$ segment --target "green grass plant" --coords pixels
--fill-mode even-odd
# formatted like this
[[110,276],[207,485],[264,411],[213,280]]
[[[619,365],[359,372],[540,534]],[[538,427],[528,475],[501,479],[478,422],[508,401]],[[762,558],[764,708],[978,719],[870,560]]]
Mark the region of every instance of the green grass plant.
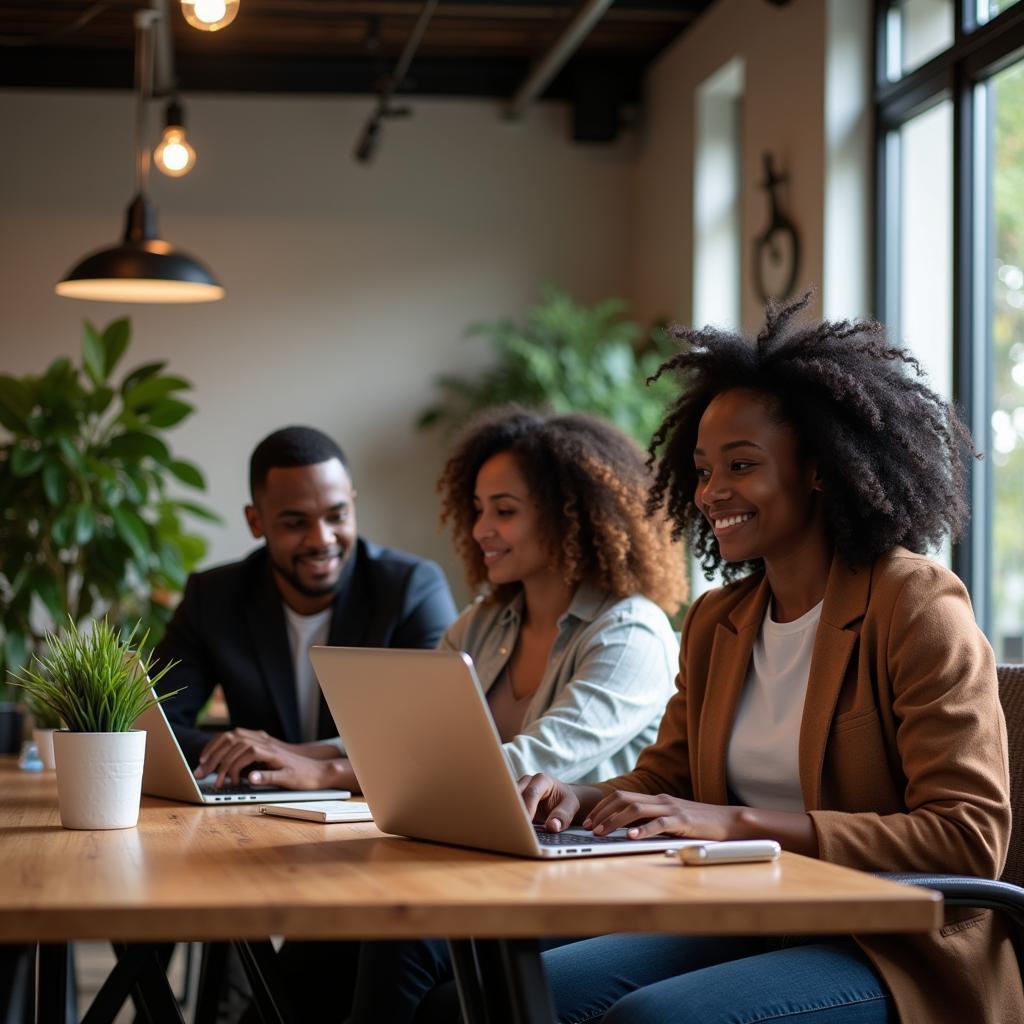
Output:
[[70,619],[63,633],[47,632],[44,654],[35,655],[29,665],[12,678],[11,682],[25,691],[30,704],[47,708],[72,732],[128,732],[144,711],[181,690],[154,697],[151,689],[173,665],[169,664],[154,675],[150,674],[152,659],[134,648],[146,649],[147,633],[143,633],[133,648],[138,625],[125,637],[106,620],[94,623],[88,632],[84,632]]
[[34,727],[38,729],[58,729],[62,727],[62,723],[59,717],[48,705],[43,703],[37,698],[31,695],[26,695],[25,705],[33,720]]

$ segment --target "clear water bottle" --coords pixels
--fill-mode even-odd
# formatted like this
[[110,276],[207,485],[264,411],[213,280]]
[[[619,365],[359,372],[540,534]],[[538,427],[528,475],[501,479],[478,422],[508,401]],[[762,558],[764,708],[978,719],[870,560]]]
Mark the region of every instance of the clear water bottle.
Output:
[[44,767],[43,761],[40,757],[36,744],[30,740],[26,740],[22,745],[18,761],[19,768],[24,771],[35,772],[39,772],[43,771]]

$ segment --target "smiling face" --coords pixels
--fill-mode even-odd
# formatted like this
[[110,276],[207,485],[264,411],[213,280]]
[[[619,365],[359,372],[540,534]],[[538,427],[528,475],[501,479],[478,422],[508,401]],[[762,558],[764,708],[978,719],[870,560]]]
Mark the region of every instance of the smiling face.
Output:
[[355,492],[347,471],[339,460],[333,459],[317,464],[293,467],[275,467],[269,470],[264,484],[245,513],[253,537],[265,539],[276,583],[287,604],[301,614],[313,614],[329,606],[339,585],[344,565],[354,549],[356,538]]
[[813,461],[801,456],[796,431],[773,415],[768,398],[754,391],[735,389],[716,395],[701,418],[694,455],[697,477],[694,501],[713,528],[723,559],[732,562],[763,559],[767,567],[800,559],[800,553],[811,545],[820,545],[825,532],[820,499],[821,486]]
[[478,471],[474,496],[476,515],[472,535],[481,550],[489,581],[495,585],[514,583],[527,584],[537,579],[558,576],[549,546],[543,541],[539,508],[531,495],[515,457],[507,452],[499,452],[487,460]]

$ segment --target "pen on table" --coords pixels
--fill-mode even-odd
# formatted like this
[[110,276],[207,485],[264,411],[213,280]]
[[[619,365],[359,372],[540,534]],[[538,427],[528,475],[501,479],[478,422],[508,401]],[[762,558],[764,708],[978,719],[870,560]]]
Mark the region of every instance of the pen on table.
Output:
[[776,860],[781,854],[781,846],[775,840],[735,840],[710,843],[683,847],[677,850],[666,851],[666,855],[677,857],[682,864],[696,866],[726,863],[738,863]]

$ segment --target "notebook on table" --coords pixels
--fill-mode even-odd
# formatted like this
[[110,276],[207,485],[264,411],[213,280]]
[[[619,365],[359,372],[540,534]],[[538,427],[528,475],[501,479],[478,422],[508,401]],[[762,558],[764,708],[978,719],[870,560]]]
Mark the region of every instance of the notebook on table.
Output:
[[626,838],[624,830],[601,837],[576,827],[553,835],[530,821],[507,764],[471,659],[464,653],[422,650],[314,647],[309,652],[323,692],[375,822],[382,831],[414,838],[537,858],[556,858],[650,852],[704,844],[701,840],[669,838],[637,841]]
[[143,794],[185,802],[207,804],[227,804],[344,799],[352,795],[349,791],[336,789],[304,790],[285,789],[269,785],[258,785],[246,782],[236,785],[227,784],[218,789],[214,788],[216,774],[198,781],[192,772],[161,706],[157,704],[152,706],[139,717],[134,727],[147,733],[142,789]]
[[263,804],[259,809],[262,814],[327,824],[332,823],[349,823],[372,822],[372,816],[366,803],[348,800],[311,801],[272,803]]

